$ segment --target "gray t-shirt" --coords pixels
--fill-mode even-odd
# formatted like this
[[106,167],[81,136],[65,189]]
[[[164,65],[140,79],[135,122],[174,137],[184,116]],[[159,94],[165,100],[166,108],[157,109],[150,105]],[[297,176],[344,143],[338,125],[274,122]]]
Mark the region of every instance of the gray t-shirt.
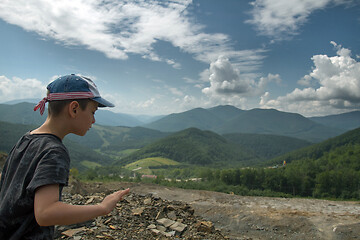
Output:
[[35,190],[39,187],[52,184],[59,184],[60,188],[59,196],[61,197],[62,187],[68,184],[68,180],[70,163],[70,158],[67,150],[60,138],[51,134],[31,134],[28,132],[18,141],[9,154],[3,169],[0,184],[0,240],[11,239],[11,240],[22,239],[30,239],[34,240],[41,239],[53,239],[54,227],[40,227],[35,220],[34,211],[34,202]]

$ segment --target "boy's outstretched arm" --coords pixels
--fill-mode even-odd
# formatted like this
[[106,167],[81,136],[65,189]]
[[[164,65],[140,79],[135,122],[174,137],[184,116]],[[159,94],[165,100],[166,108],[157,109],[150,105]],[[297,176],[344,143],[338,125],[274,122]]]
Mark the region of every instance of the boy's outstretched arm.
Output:
[[35,216],[37,223],[41,226],[63,225],[67,225],[84,222],[92,219],[99,216],[105,215],[111,212],[115,207],[117,202],[121,200],[123,196],[129,193],[130,189],[122,190],[113,193],[105,197],[103,201],[99,204],[95,205],[72,205],[64,203],[59,200],[59,185],[46,185],[37,189],[35,195],[34,204],[34,208]]

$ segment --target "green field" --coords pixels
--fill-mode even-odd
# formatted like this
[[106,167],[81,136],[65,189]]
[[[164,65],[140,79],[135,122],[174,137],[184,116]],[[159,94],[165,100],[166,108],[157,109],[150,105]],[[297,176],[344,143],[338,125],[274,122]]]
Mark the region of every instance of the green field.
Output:
[[125,166],[125,168],[132,171],[136,171],[137,173],[144,174],[153,174],[152,170],[150,169],[149,168],[149,167],[158,166],[164,166],[175,165],[179,165],[179,163],[170,159],[158,157],[153,157],[151,158],[147,158],[139,160],[135,162],[129,164]]
[[81,164],[82,165],[88,168],[93,169],[97,167],[101,167],[102,166],[98,163],[85,160],[86,161],[82,161]]

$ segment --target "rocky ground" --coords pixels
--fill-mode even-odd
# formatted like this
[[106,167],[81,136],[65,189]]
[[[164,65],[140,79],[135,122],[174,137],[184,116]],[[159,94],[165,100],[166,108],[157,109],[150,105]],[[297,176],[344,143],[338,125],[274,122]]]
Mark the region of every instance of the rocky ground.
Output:
[[64,190],[64,200],[73,204],[93,204],[102,200],[105,195],[116,190],[130,187],[131,192],[116,208],[111,214],[80,225],[58,227],[56,233],[56,239],[186,239],[327,239],[360,239],[360,202],[352,202],[317,200],[313,199],[250,197],[205,191],[189,190],[170,188],[152,184],[130,183],[98,183],[84,184],[76,183]]

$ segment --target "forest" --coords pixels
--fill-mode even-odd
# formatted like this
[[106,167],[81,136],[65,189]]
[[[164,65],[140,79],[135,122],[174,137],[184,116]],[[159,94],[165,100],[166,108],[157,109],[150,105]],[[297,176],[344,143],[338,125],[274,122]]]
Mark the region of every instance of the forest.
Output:
[[[157,175],[157,179],[141,179],[141,175],[135,175],[135,178],[129,178],[132,173],[120,167],[112,167],[93,169],[83,173],[80,177],[85,180],[98,180],[102,181],[111,180],[142,181],[148,181],[169,186],[224,192],[242,195],[254,195],[288,197],[308,197],[332,199],[360,199],[360,130],[359,128],[319,144],[315,144],[269,161],[274,165],[269,166],[216,168],[182,164],[174,166],[158,166],[152,168],[153,172]],[[125,178],[120,178],[118,174],[120,171]],[[198,181],[191,181],[190,178],[196,178]]]

